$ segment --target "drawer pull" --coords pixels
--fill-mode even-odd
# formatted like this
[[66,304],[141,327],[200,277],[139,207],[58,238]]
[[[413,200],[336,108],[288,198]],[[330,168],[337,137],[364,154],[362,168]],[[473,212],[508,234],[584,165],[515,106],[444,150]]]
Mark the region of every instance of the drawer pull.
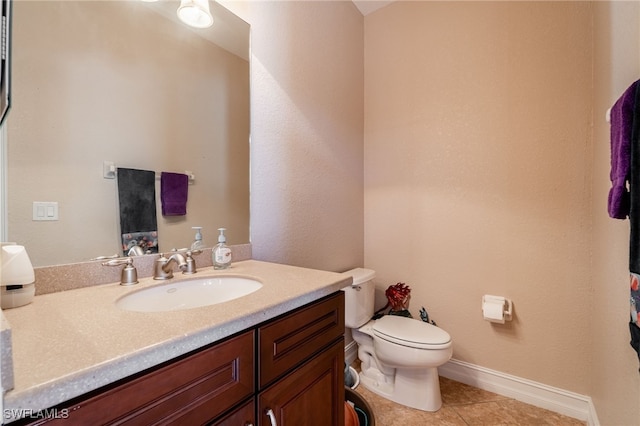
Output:
[[274,413],[272,409],[268,408],[270,409],[267,409],[266,414],[269,418],[272,426],[277,426],[277,421]]

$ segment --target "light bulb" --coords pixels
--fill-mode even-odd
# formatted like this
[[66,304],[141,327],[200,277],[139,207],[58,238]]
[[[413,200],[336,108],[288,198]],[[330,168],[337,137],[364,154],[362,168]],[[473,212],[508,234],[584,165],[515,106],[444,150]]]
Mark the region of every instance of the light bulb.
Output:
[[177,11],[177,15],[181,21],[190,26],[197,28],[205,28],[210,27],[213,23],[213,18],[210,12],[209,7],[208,0],[181,0],[181,3]]

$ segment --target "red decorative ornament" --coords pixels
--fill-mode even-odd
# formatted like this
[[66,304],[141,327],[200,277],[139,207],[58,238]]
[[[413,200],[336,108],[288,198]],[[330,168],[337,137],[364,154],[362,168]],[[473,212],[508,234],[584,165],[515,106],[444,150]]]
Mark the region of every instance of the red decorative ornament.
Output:
[[387,298],[392,311],[403,311],[408,310],[410,295],[411,290],[409,286],[404,283],[397,283],[397,284],[389,286],[385,292]]

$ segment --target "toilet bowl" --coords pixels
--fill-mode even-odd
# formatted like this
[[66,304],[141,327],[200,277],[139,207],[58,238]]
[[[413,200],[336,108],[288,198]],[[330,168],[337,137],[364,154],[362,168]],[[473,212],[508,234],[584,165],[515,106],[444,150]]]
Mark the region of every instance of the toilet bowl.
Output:
[[376,272],[367,269],[357,268],[344,274],[353,276],[353,285],[343,288],[345,295],[345,326],[352,329],[353,340],[358,344],[358,357],[361,361],[360,384],[369,390],[383,397],[403,405],[427,411],[436,411],[442,406],[437,367],[447,362],[452,356],[452,341],[447,332],[433,325],[411,318],[387,315],[373,321],[375,288],[373,281]]

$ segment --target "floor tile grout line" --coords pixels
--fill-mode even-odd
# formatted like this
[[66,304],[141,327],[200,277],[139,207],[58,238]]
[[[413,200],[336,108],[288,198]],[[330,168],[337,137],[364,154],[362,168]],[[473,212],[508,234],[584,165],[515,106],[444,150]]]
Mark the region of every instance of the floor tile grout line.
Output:
[[451,408],[462,422],[467,426],[471,426],[461,414],[454,408],[456,407],[451,407]]

